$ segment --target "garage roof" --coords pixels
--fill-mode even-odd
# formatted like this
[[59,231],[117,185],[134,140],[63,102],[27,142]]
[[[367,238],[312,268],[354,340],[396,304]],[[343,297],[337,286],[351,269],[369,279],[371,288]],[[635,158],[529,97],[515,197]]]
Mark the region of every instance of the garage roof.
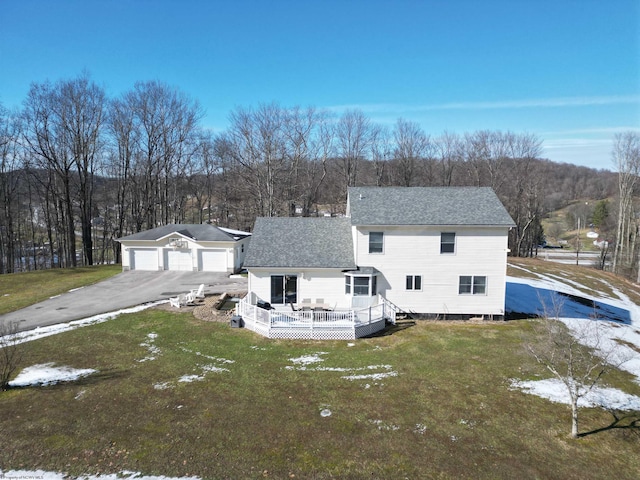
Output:
[[120,241],[139,240],[156,241],[169,236],[180,235],[195,241],[238,241],[250,235],[250,233],[233,230],[206,224],[171,224],[167,225],[125,236],[116,240]]

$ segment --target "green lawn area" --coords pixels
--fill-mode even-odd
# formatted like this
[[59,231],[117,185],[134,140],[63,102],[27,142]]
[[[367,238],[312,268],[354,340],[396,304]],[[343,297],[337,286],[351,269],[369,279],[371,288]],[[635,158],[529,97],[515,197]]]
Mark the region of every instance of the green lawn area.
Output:
[[[184,312],[150,309],[24,344],[24,356],[19,369],[46,363],[98,371],[80,380],[44,387],[17,388],[0,393],[1,469],[8,470],[45,470],[77,475],[134,471],[149,475],[196,476],[206,479],[237,478],[372,478],[507,479],[518,478],[567,479],[600,478],[635,479],[640,468],[639,428],[611,428],[574,440],[570,438],[570,408],[510,388],[511,380],[549,378],[520,347],[533,333],[528,321],[471,323],[463,322],[404,321],[376,337],[351,341],[298,341],[270,340],[244,329],[231,329],[227,323],[203,322]],[[120,272],[117,266],[0,276],[0,288],[10,296],[0,297],[0,312],[18,308],[12,297],[46,298]],[[638,301],[638,288],[625,288],[625,282],[598,271],[531,260],[510,260],[509,275],[522,275],[521,265],[538,275],[554,275],[585,283],[586,292],[606,289],[610,283]],[[614,416],[602,409],[581,409],[581,433],[610,426]],[[615,372],[606,378],[606,384],[640,396],[640,386],[625,372]]]
[[[245,329],[231,329],[227,324],[198,321],[190,314],[151,309],[25,344],[24,366],[52,362],[61,366],[97,369],[98,373],[77,381],[46,387],[14,389],[0,394],[0,425],[3,441],[0,458],[1,468],[67,472],[72,475],[134,471],[150,475],[197,476],[210,479],[227,478],[528,478],[636,478],[640,467],[637,429],[611,429],[576,440],[569,439],[569,408],[509,388],[511,378],[532,379],[543,373],[521,349],[522,340],[531,334],[527,321],[484,323],[406,321],[381,336],[353,341],[282,341],[265,339]],[[612,421],[611,415],[599,409],[583,409],[582,432],[603,427]],[[629,393],[640,395],[640,388],[625,373],[617,373],[608,379]],[[314,355],[323,361],[296,364],[292,359]],[[184,375],[202,375],[199,381],[180,382]]]
[[102,266],[81,267],[70,269],[60,269],[42,270],[30,272],[0,275],[0,315],[40,302],[52,296],[66,292],[72,289],[99,282],[123,271],[121,265],[100,265]]

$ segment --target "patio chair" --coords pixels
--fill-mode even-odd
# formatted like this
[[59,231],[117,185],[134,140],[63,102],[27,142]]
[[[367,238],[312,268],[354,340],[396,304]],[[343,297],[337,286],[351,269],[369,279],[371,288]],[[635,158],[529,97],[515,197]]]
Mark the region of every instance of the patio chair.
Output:
[[178,296],[169,298],[170,305],[174,307],[179,308],[194,303],[195,299],[195,295],[194,295],[193,291],[185,294],[179,294]]
[[204,299],[205,297],[204,291],[205,285],[201,283],[198,289],[193,289],[189,292],[194,295],[194,299],[196,298],[200,298]]

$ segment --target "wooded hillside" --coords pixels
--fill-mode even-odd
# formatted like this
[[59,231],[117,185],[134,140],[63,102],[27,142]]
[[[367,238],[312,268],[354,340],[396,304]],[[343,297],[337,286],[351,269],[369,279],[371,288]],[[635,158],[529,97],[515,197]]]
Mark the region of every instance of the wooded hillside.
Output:
[[[365,185],[392,186],[492,186],[517,224],[509,238],[512,255],[529,256],[544,238],[541,223],[546,214],[579,199],[600,200],[617,196],[619,174],[541,159],[541,138],[527,133],[492,131],[458,132],[426,132],[417,124],[400,118],[392,127],[377,124],[356,109],[337,117],[313,108],[284,107],[274,103],[238,108],[229,114],[229,129],[217,134],[202,127],[200,105],[175,88],[156,81],[140,82],[119,98],[108,98],[105,91],[84,74],[72,80],[32,85],[20,112],[0,111],[0,196],[0,273],[54,267],[119,261],[119,244],[113,240],[131,233],[169,223],[208,223],[250,231],[256,216],[337,215],[344,211],[347,187]],[[607,215],[615,215],[615,203],[611,203]]]

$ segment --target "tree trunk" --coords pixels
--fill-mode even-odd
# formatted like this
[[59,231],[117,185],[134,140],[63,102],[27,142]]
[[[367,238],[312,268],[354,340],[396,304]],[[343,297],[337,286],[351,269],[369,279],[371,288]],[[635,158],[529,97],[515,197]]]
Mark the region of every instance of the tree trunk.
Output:
[[578,399],[576,398],[572,398],[571,400],[572,416],[572,422],[571,437],[574,438],[578,438]]

